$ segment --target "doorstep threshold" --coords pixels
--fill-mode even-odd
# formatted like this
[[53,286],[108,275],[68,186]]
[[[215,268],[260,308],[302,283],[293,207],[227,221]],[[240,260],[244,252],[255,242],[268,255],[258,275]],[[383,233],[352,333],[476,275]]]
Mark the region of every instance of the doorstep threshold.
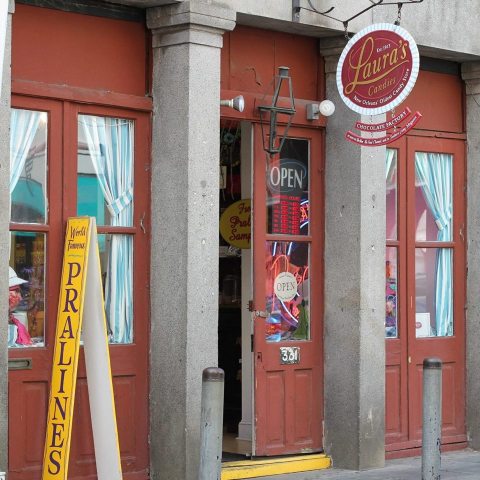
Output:
[[326,469],[331,467],[331,458],[324,454],[311,454],[307,455],[302,455],[279,457],[272,459],[258,459],[227,462],[222,462],[221,480],[236,480],[254,478],[268,476],[302,472]]

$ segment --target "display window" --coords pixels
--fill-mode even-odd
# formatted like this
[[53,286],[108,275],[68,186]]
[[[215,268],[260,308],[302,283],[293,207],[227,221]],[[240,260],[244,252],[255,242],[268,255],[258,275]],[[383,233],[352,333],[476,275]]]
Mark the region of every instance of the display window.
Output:
[[385,274],[386,272],[385,311],[385,336],[388,338],[397,338],[398,334],[398,280],[397,276],[398,248],[396,242],[398,238],[397,233],[397,215],[398,193],[398,178],[397,165],[398,153],[396,149],[386,148],[386,236],[387,240]]
[[12,109],[11,114],[10,141],[10,188],[11,202],[10,213],[11,221],[25,228],[20,231],[12,231],[10,237],[9,311],[8,344],[9,348],[44,346],[45,287],[46,235],[40,231],[48,222],[47,169],[47,151],[48,117],[46,112],[23,109]]

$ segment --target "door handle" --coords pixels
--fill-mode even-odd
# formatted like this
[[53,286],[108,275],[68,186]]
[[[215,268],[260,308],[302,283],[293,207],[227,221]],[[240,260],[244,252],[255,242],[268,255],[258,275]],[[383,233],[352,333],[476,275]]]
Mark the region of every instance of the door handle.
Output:
[[8,370],[31,370],[32,368],[32,359],[30,358],[17,358],[13,359],[9,359],[8,362]]
[[267,318],[268,318],[269,314],[267,311],[262,311],[256,310],[255,313],[256,317]]

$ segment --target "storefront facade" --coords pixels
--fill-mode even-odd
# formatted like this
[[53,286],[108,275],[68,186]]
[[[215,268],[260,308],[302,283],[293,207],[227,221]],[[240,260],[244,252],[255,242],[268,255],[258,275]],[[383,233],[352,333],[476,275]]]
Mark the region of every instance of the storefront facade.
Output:
[[[444,362],[443,442],[446,449],[480,448],[480,426],[475,397],[480,388],[477,354],[480,315],[475,292],[480,278],[480,213],[472,199],[479,196],[480,113],[477,101],[480,49],[467,31],[425,37],[422,17],[439,26],[446,12],[431,12],[431,5],[405,6],[402,24],[416,39],[422,56],[417,84],[403,104],[423,115],[417,127],[388,147],[365,147],[348,142],[343,135],[361,118],[342,103],[336,84],[336,66],[346,41],[336,23],[305,11],[293,22],[291,1],[266,9],[237,0],[221,4],[196,1],[55,2],[27,0],[10,4],[0,121],[3,158],[14,157],[0,182],[1,225],[5,236],[0,255],[16,274],[29,283],[20,287],[23,299],[12,315],[27,329],[29,340],[20,341],[18,324],[0,325],[0,439],[0,470],[8,471],[11,480],[40,478],[65,223],[68,216],[91,215],[97,219],[124,478],[195,479],[198,466],[201,371],[217,364],[226,370],[225,430],[243,442],[245,455],[260,456],[326,452],[340,468],[362,469],[381,466],[386,458],[417,454],[421,445],[421,365],[426,356],[439,356]],[[271,103],[274,77],[281,65],[289,66],[296,109],[281,155],[266,155],[267,127],[257,107]],[[85,374],[81,357],[70,464],[70,478],[96,478]],[[220,217],[236,204],[251,228],[248,249],[219,237]],[[351,28],[396,19],[396,7],[362,17]],[[336,105],[334,116],[311,119],[307,111],[325,98]],[[218,104],[239,94],[246,100],[242,113]],[[354,1],[337,11],[346,18],[358,10]],[[363,123],[382,122],[382,117],[361,116]],[[287,294],[294,281],[296,296]],[[7,302],[0,303],[8,317]]]

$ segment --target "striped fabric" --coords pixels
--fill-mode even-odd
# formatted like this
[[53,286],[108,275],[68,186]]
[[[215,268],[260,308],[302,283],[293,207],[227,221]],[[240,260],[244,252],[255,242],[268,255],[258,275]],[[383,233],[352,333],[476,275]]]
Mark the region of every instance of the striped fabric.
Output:
[[[420,183],[425,200],[438,228],[437,241],[443,242],[452,240],[453,187],[452,182],[452,155],[444,154],[417,152],[415,158],[415,167],[416,179]],[[451,248],[437,248],[436,259],[435,286],[435,302],[436,336],[453,336],[453,278],[452,273],[453,253]]]
[[[108,209],[111,214],[111,226],[132,226],[133,220],[133,177],[134,145],[134,126],[133,121],[122,119],[80,115],[79,121],[87,140],[89,152]],[[108,258],[108,263],[105,290],[105,304],[107,320],[109,324],[110,338],[111,343],[133,343],[133,238],[129,235],[112,234]]]

